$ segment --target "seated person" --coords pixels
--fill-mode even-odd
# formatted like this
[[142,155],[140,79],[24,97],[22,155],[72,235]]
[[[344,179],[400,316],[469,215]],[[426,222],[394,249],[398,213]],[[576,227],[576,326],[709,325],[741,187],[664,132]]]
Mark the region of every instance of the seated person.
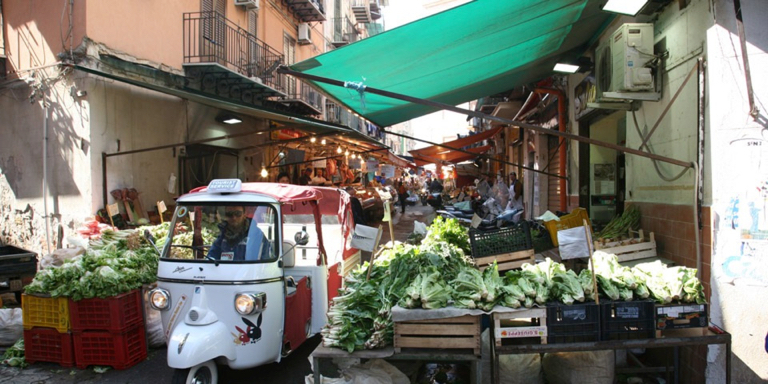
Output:
[[221,232],[214,242],[208,254],[208,258],[219,260],[235,261],[250,260],[266,260],[271,258],[270,244],[263,232],[255,225],[251,225],[252,219],[246,217],[246,211],[244,206],[227,206],[224,213],[225,219],[218,225]]

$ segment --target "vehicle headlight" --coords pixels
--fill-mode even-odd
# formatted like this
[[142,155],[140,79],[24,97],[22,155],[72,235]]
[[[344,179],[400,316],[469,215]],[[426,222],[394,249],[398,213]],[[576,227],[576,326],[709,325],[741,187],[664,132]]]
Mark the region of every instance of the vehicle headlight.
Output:
[[169,309],[171,300],[170,293],[165,289],[160,288],[156,288],[151,290],[149,294],[150,302],[151,307],[157,310],[164,310]]
[[235,308],[238,313],[242,315],[249,315],[263,311],[266,307],[267,302],[266,299],[266,294],[262,292],[263,293],[240,293],[235,296]]

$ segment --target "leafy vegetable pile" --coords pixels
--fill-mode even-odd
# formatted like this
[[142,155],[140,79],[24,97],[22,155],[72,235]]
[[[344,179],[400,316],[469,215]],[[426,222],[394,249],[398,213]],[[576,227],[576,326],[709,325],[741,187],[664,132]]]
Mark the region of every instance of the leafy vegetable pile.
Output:
[[461,227],[456,220],[438,220],[434,222],[421,246],[397,245],[381,253],[371,267],[370,278],[366,279],[370,263],[365,263],[346,278],[345,287],[333,301],[328,313],[328,321],[322,332],[325,346],[342,348],[351,352],[357,349],[368,349],[379,348],[391,344],[393,336],[393,324],[390,309],[399,302],[408,307],[438,308],[446,306],[452,292],[447,283],[457,278],[461,271],[474,268],[472,261],[456,243],[469,247],[469,240],[466,230]]
[[628,234],[628,230],[638,230],[640,223],[640,211],[634,206],[629,206],[623,213],[621,216],[616,216],[597,234],[599,238],[606,239],[615,239]]
[[[430,228],[425,239],[420,246],[400,245],[385,251],[373,262],[369,279],[365,279],[370,264],[366,263],[347,277],[345,287],[334,300],[328,314],[328,322],[322,331],[324,346],[348,350],[379,348],[391,344],[393,336],[392,307],[437,309],[451,304],[455,307],[490,311],[497,305],[515,308],[546,304],[552,300],[569,304],[596,299],[591,270],[585,269],[578,274],[549,259],[537,264],[524,264],[522,270],[508,271],[502,278],[495,263],[481,272],[456,244],[469,239],[465,231],[452,231],[457,222],[449,219],[436,221]],[[696,270],[683,267],[668,268],[659,262],[642,264],[632,269],[619,265],[616,256],[599,251],[594,254],[595,271],[599,292],[613,300],[630,300],[650,297],[661,303],[668,303],[673,300],[702,303],[704,299],[702,286],[695,276]]]
[[1,359],[0,363],[13,367],[24,368],[29,365],[25,360],[25,354],[24,339],[20,338],[15,344],[6,350]]
[[151,227],[141,227],[135,230],[123,230],[119,231],[107,230],[103,231],[100,238],[91,240],[89,249],[83,254],[67,260],[59,267],[49,267],[38,272],[32,283],[25,288],[26,293],[49,294],[53,297],[69,297],[75,301],[92,297],[106,298],[124,293],[156,281],[157,268],[159,255],[151,245],[141,234],[147,229],[154,233],[156,239],[165,241],[169,228],[169,223]]

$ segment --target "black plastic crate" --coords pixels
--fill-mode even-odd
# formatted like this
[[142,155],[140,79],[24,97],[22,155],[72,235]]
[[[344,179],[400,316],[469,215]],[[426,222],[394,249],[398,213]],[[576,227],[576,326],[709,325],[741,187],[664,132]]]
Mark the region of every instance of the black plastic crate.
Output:
[[599,341],[600,337],[600,314],[599,307],[595,302],[579,303],[568,305],[557,302],[552,302],[547,304],[547,344]]
[[692,304],[679,304],[655,305],[655,314],[656,328],[660,330],[669,329],[708,327],[708,304]]
[[473,258],[479,258],[515,252],[533,248],[529,225],[524,221],[517,225],[494,230],[482,231],[471,227],[469,234]]
[[16,247],[9,245],[0,246],[0,275],[7,276],[34,275],[37,270],[37,259],[35,253]]
[[647,339],[655,337],[655,326],[654,311],[655,303],[649,300],[627,301],[613,301],[607,300],[600,303],[602,340],[620,340]]

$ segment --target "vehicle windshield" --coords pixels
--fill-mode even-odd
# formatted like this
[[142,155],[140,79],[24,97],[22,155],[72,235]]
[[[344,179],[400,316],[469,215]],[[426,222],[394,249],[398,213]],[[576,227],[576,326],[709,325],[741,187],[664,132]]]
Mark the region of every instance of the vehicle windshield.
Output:
[[199,205],[179,205],[176,209],[171,225],[173,229],[169,243],[164,246],[163,257],[171,259],[208,260],[220,262],[267,262],[276,260],[275,238],[277,238],[277,211],[273,206],[265,204],[230,204],[224,205],[203,204]]

